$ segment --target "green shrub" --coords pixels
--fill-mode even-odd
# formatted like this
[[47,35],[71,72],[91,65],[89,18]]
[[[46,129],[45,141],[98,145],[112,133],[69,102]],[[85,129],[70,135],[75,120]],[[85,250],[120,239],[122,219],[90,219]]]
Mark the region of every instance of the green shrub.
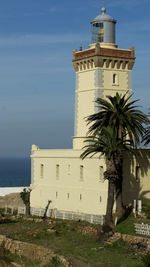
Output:
[[55,257],[53,257],[51,261],[52,266],[58,267],[59,265],[60,267],[60,261],[57,256]]
[[146,267],[150,267],[150,253],[145,254],[144,257],[143,255],[141,259],[145,266]]

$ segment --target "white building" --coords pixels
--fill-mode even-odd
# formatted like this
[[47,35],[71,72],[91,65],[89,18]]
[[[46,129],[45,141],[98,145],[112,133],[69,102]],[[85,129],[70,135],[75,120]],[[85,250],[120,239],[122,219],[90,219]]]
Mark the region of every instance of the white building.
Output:
[[97,97],[105,97],[108,95],[115,95],[117,91],[118,93],[132,92],[132,86],[131,81],[132,69],[135,61],[134,48],[132,47],[127,50],[118,48],[115,42],[115,27],[116,21],[107,14],[105,8],[102,7],[101,14],[92,21],[92,42],[87,49],[81,51],[73,50],[73,65],[76,72],[75,109],[75,128],[73,140],[73,149],[62,150],[40,149],[35,145],[32,146],[31,159],[32,163],[31,186],[32,190],[31,195],[31,207],[38,208],[45,208],[49,200],[51,200],[50,208],[58,211],[58,214],[65,210],[64,216],[72,216],[73,212],[76,216],[86,214],[87,218],[89,214],[96,215],[95,218],[100,215],[105,215],[106,209],[108,182],[103,180],[103,173],[105,170],[105,162],[104,158],[96,156],[92,158],[87,158],[81,161],[80,156],[82,152],[83,142],[86,138],[88,127],[84,118],[96,112],[95,101]]

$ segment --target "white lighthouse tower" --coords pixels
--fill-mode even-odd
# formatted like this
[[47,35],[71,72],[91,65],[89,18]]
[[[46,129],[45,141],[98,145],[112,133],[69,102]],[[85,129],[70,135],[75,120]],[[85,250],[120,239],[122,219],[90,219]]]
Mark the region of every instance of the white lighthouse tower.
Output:
[[80,51],[74,50],[73,53],[73,65],[76,72],[76,86],[75,115],[75,127],[73,141],[73,149],[81,149],[84,145],[84,141],[87,135],[88,129],[85,118],[90,115],[96,112],[95,100],[99,97],[105,98],[108,94],[113,96],[117,92],[121,93],[130,92],[132,91],[131,73],[135,61],[134,48],[132,47],[128,50],[118,48],[118,46],[115,41],[115,29],[116,21],[110,16],[106,13],[106,9],[103,7],[101,10],[101,14],[96,17],[91,23],[91,43],[88,49]]

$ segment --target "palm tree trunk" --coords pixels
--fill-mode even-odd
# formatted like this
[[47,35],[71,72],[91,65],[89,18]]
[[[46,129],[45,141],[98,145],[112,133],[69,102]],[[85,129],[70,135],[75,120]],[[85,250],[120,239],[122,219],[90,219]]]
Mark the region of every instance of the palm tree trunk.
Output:
[[116,166],[116,158],[112,157],[110,159],[106,158],[106,172],[104,173],[105,179],[108,179],[108,194],[107,205],[105,221],[105,225],[107,225],[111,227],[112,228],[114,226],[112,213],[113,211],[114,201],[114,197],[116,186],[116,181],[118,181],[118,172]]
[[118,157],[117,166],[117,170],[119,178],[116,184],[116,212],[119,214],[124,214],[125,210],[125,208],[123,204],[122,188],[123,178],[123,157],[122,152]]
[[113,221],[112,210],[113,212],[114,198],[115,185],[113,181],[109,180],[108,189],[108,194],[107,205],[106,214],[105,221],[105,225],[107,225],[111,227],[114,225]]
[[112,211],[113,213],[114,199],[114,192],[115,187],[114,183],[110,180],[109,179],[108,186],[108,194],[107,205],[106,214],[105,221],[105,225],[107,225],[111,227],[111,229],[114,224],[113,221]]
[[123,214],[125,210],[125,208],[123,204],[122,189],[122,178],[121,181],[119,181],[116,185],[116,212],[119,214]]

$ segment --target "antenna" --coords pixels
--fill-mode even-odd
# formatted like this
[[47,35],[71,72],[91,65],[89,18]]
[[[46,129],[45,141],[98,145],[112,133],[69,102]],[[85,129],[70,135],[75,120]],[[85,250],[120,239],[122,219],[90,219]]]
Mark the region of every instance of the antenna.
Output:
[[102,0],[102,6],[101,11],[103,15],[106,11],[105,4],[105,0]]

